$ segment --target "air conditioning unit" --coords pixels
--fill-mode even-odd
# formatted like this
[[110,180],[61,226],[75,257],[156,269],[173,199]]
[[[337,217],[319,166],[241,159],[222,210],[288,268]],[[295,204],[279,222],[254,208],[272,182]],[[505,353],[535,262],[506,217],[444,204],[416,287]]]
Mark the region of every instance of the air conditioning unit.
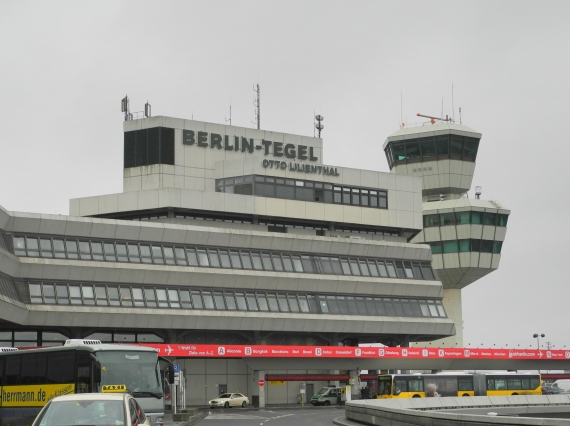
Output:
[[68,339],[67,341],[66,339],[64,346],[70,346],[89,345],[99,345],[103,343],[99,340],[78,339]]

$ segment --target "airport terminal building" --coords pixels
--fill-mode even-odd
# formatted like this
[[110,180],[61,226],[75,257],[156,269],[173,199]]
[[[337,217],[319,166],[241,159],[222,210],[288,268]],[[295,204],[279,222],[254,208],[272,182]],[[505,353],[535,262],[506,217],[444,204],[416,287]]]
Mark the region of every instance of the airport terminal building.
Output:
[[[470,187],[480,135],[465,126],[448,123],[401,129],[386,140],[385,149],[392,173],[347,168],[323,164],[323,139],[165,117],[124,121],[124,192],[70,200],[70,216],[15,212],[0,209],[0,346],[61,345],[66,338],[90,338],[107,342],[353,346],[372,342],[396,347],[437,341],[450,345],[461,344],[461,288],[497,268],[509,211],[491,202],[461,197]],[[252,395],[251,367],[236,359],[179,359],[187,379],[186,403],[199,406],[218,394],[222,387]],[[266,389],[268,403],[293,402],[299,391],[297,383]],[[281,369],[277,363],[267,372],[285,374],[319,374],[320,369]],[[436,153],[429,155],[430,140]],[[315,388],[327,382],[314,382]]]

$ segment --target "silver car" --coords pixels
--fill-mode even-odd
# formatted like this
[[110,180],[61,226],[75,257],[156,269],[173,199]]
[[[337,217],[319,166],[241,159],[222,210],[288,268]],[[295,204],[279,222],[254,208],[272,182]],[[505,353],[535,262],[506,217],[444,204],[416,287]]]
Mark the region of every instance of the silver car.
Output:
[[250,403],[248,397],[240,393],[224,393],[218,397],[209,401],[209,404],[211,408],[221,407],[228,408],[235,406],[240,406],[244,408]]
[[48,402],[35,419],[32,426],[110,425],[125,426],[150,426],[150,422],[136,400],[130,394],[116,393],[84,393],[59,396],[54,398]]

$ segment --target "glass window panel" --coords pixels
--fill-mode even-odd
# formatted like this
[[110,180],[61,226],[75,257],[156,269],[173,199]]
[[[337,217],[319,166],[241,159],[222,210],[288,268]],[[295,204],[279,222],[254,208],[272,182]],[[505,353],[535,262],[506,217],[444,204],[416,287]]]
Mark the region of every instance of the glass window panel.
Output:
[[305,295],[300,295],[299,294],[298,299],[300,310],[301,312],[305,313],[309,313],[310,311],[309,304]]
[[377,195],[372,195],[371,193],[370,200],[370,206],[373,207],[378,207],[379,205],[379,203]]
[[447,156],[449,153],[449,135],[441,135],[436,137],[436,143],[437,147],[438,155],[443,155]]
[[381,277],[387,277],[389,276],[385,263],[382,261],[376,261],[378,271]]
[[370,276],[370,272],[366,260],[360,260],[358,261],[360,268],[360,270],[363,276]]
[[395,161],[401,161],[406,160],[406,153],[405,146],[404,142],[397,142],[391,144],[394,157]]
[[69,288],[69,294],[71,302],[71,304],[78,305],[82,304],[81,293],[81,289],[79,285],[70,285]]
[[364,297],[364,303],[366,307],[369,316],[370,315],[378,315],[378,313],[376,309],[376,305],[374,299],[370,297],[366,297],[365,299]]
[[390,316],[396,316],[396,312],[395,308],[391,299],[387,298],[382,298],[382,301],[384,305],[385,311],[386,312],[385,315]]
[[410,304],[408,300],[403,299],[401,301],[404,313],[404,316],[410,317],[414,316],[412,312],[412,309]]
[[434,317],[438,317],[439,315],[436,305],[432,303],[430,303],[429,305],[428,303],[429,312],[430,310],[430,315]]
[[101,242],[93,242],[92,240],[91,244],[91,248],[93,259],[93,260],[97,261],[98,260],[104,260],[103,251],[103,246]]
[[360,205],[360,193],[358,189],[353,189],[352,192],[352,204],[355,205]]
[[304,272],[303,264],[300,257],[298,256],[292,256],[291,255],[293,264],[295,271],[296,272]]
[[326,297],[329,313],[335,314],[339,314],[340,313],[339,306],[337,299],[335,296],[328,296]]
[[[108,304],[108,300],[105,287],[103,286],[95,286],[95,296],[96,304],[102,306],[107,306]],[[44,288],[44,295],[45,293],[45,286]]]
[[173,265],[177,263],[175,263],[174,253],[174,249],[171,247],[163,247],[163,251],[164,255],[165,263],[169,265]]
[[432,247],[431,248],[432,254],[439,254],[443,252],[443,246],[441,242],[433,242],[428,244]]
[[45,303],[54,304],[56,303],[54,285],[52,284],[43,284],[43,291],[44,299]]
[[180,302],[178,292],[176,289],[168,289],[168,298],[170,302],[170,307],[175,308],[180,308]]
[[69,304],[69,299],[67,285],[65,284],[56,284],[56,288],[57,302],[59,304]]
[[268,311],[269,309],[268,303],[266,297],[267,296],[263,293],[258,293],[257,296],[257,301],[259,306],[259,310],[262,311]]
[[198,266],[198,258],[196,254],[196,252],[194,248],[187,248],[186,251],[188,262],[190,266]]
[[424,277],[422,277],[420,264],[416,263],[414,263],[412,264],[413,270],[413,275],[415,279],[421,279]]
[[395,299],[391,301],[394,308],[395,315],[398,316],[404,316],[404,313],[402,305],[399,299]]
[[235,268],[241,269],[243,267],[242,266],[239,253],[238,251],[231,250],[230,253],[232,267]]
[[332,268],[332,272],[335,274],[339,274],[337,275],[343,274],[343,268],[342,268],[340,259],[337,257],[332,257],[328,259],[330,259],[330,263]]
[[491,213],[485,212],[483,215],[483,224],[486,225],[490,225],[495,226],[496,224],[496,220],[497,214],[495,213]]
[[276,271],[283,271],[284,269],[283,264],[281,258],[279,254],[272,254],[271,257]]
[[269,303],[269,307],[272,312],[279,312],[279,306],[277,300],[277,298],[275,294],[268,294],[267,297]]
[[55,239],[54,237],[53,242],[53,246],[56,259],[57,258],[66,258],[64,241],[63,239]]
[[241,258],[242,264],[244,269],[252,269],[253,267],[251,259],[250,254],[249,252],[241,252]]
[[443,252],[446,253],[454,253],[459,251],[458,245],[458,241],[456,240],[452,240],[450,241],[443,241]]
[[292,313],[293,312],[300,312],[300,309],[298,301],[296,295],[292,294],[289,294],[288,297],[289,305]]
[[399,261],[395,261],[396,269],[397,274],[398,278],[406,278],[403,262]]
[[209,260],[205,249],[197,249],[198,260],[201,267],[202,266],[206,267],[210,266]]
[[289,308],[286,295],[282,294],[278,294],[278,301],[281,312],[289,312]]
[[263,270],[263,266],[261,261],[261,257],[259,253],[254,252],[250,254],[253,262],[253,268],[256,270]]
[[[406,278],[413,279],[414,277],[414,276],[411,263],[409,262],[404,262],[404,266],[405,274]],[[417,277],[420,278],[421,278],[421,276]]]
[[174,249],[176,264],[179,265],[188,265],[184,248],[177,247]]
[[152,257],[155,264],[164,264],[165,262],[163,256],[162,247],[154,245],[151,247],[152,251]]
[[142,288],[132,288],[133,302],[135,307],[141,307],[145,305],[144,302],[144,297]]
[[[91,260],[91,255],[90,246],[88,241],[79,241],[79,249],[80,259],[83,260]],[[28,247],[28,252],[29,250],[29,245]]]
[[29,284],[30,295],[31,303],[43,303],[42,293],[41,288],[41,284]]
[[133,306],[130,288],[126,287],[121,287],[120,290],[120,298],[122,306]]
[[290,255],[286,254],[283,254],[282,257],[283,263],[283,267],[285,271],[289,272],[293,272],[294,270],[293,263]]
[[340,191],[340,188],[335,187],[334,198],[334,203],[338,203],[338,204],[342,203],[342,195]]
[[273,270],[273,267],[269,253],[262,253],[262,258],[264,269],[269,271]]
[[508,219],[508,215],[504,214],[498,214],[497,221],[497,226],[506,227],[507,225]]
[[329,306],[327,300],[324,299],[324,296],[318,296],[318,303],[320,310],[320,312],[325,313],[329,313]]
[[16,257],[17,256],[26,256],[26,251],[25,238],[23,237],[13,237],[13,243]]
[[459,252],[469,252],[471,244],[469,239],[465,239],[461,240],[458,240]]
[[195,310],[196,309],[203,309],[203,304],[200,292],[198,291],[192,291],[191,294],[192,300],[192,304]]
[[341,257],[340,261],[343,273],[343,274],[348,275],[352,275],[348,259],[342,258]]
[[128,251],[129,259],[130,262],[135,263],[139,263],[141,262],[140,257],[139,247],[135,244],[129,244],[127,247]]
[[156,294],[158,305],[158,307],[169,307],[167,296],[167,293],[165,289],[156,289]]
[[433,215],[427,215],[423,216],[424,228],[439,226],[439,215],[435,214]]
[[312,262],[311,257],[307,255],[301,255],[301,260],[304,272],[310,273],[314,272],[314,270]]
[[93,288],[91,285],[85,285],[85,284],[81,286],[81,288],[83,296],[83,303],[86,305],[94,305],[95,303]]
[[116,243],[115,246],[117,256],[117,260],[120,262],[128,262],[127,247],[125,243]]
[[423,264],[421,265],[422,269],[422,274],[425,280],[433,280],[434,278],[434,276],[430,265],[426,264]]
[[117,287],[113,287],[109,286],[108,285],[107,290],[109,301],[110,306],[120,306],[120,304],[119,291]]
[[342,199],[342,203],[345,204],[351,204],[351,198],[350,189],[348,188],[343,188]]
[[151,251],[149,245],[142,245],[141,243],[140,248],[140,252],[142,263],[148,264],[152,263]]
[[295,199],[295,188],[291,186],[277,186],[275,190],[275,195],[277,198],[288,199]]
[[39,255],[39,248],[38,239],[36,238],[30,237],[26,237],[26,241],[28,256],[34,257],[38,257]]
[[257,311],[258,309],[257,301],[254,293],[246,293],[247,303],[250,311]]
[[[210,264],[211,267],[215,267],[217,268],[221,266],[220,259],[220,257],[217,250],[215,249],[208,249],[208,253]],[[225,260],[229,263],[228,259]],[[226,253],[226,257],[227,259],[227,251]]]
[[502,242],[500,241],[493,241],[493,243],[492,252],[496,254],[500,254],[501,252],[502,246]]
[[237,292],[235,293],[237,305],[238,310],[245,311],[247,311],[247,306],[245,297],[244,293],[240,292]]
[[425,138],[421,138],[420,140],[422,156],[427,157],[436,155],[435,137],[427,137]]
[[235,300],[234,295],[232,292],[225,292],[224,294],[226,305],[228,310],[235,310],[237,309]]
[[476,158],[479,141],[479,139],[475,138],[465,137],[464,146],[463,156],[468,158],[470,159],[474,159]]
[[147,307],[156,307],[157,305],[155,292],[153,288],[145,288],[144,291],[146,302]]
[[275,197],[275,186],[272,184],[260,183],[256,183],[254,187],[255,195],[265,197]]
[[446,314],[443,305],[439,304],[436,304],[437,309],[440,317],[446,317]]
[[469,224],[470,222],[471,211],[464,211],[462,212],[456,212],[455,215],[456,222],[458,225],[463,224]]
[[493,241],[487,240],[481,240],[481,242],[480,251],[483,253],[492,253],[493,245]]
[[460,156],[462,156],[463,152],[463,142],[464,136],[454,135],[452,133],[451,138],[451,150],[450,148],[451,155]]
[[192,309],[190,292],[187,290],[180,290],[180,296],[181,304],[182,308],[188,309]]
[[380,276],[379,275],[377,267],[375,261],[371,260],[368,260],[367,263],[367,268],[369,271],[371,276],[376,277]]
[[346,296],[345,306],[346,306],[348,312],[346,312],[342,307],[341,309],[341,313],[345,314],[358,315],[360,314],[357,307],[355,298],[351,296]]
[[471,223],[474,224],[481,224],[482,222],[482,212],[476,211],[472,211],[471,214]]
[[71,240],[66,240],[65,243],[67,254],[68,259],[78,259],[79,257],[77,245],[77,241]]
[[358,265],[358,262],[354,259],[349,259],[350,267],[352,275],[356,275],[357,276],[361,275]]
[[406,154],[408,159],[419,158],[420,156],[420,145],[418,141],[413,141],[409,140],[405,142],[406,148]]
[[41,256],[44,257],[49,258],[53,258],[52,246],[51,239],[49,238],[40,238],[40,242]]
[[441,214],[440,215],[440,226],[444,226],[455,225],[455,214],[453,213],[443,213]]
[[213,294],[215,304],[215,308],[218,310],[226,310],[225,302],[224,300],[223,293],[220,291],[215,291]]
[[104,252],[104,257],[105,261],[116,261],[116,258],[115,251],[113,243],[105,242],[104,244],[103,242]]
[[333,273],[332,266],[330,260],[330,258],[322,256],[319,258],[320,264],[321,264],[323,273],[327,274],[331,274]]

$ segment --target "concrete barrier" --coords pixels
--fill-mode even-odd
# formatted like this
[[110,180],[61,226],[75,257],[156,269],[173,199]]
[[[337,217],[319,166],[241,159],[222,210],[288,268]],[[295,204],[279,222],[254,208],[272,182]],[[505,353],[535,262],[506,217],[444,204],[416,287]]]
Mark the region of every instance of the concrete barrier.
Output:
[[[570,426],[570,395],[520,395],[505,397],[454,397],[366,400],[351,401],[346,403],[345,412],[346,419],[363,424],[378,426],[410,426],[414,425],[429,426],[445,426],[466,425],[475,426],[510,425]],[[521,417],[525,415],[537,416],[545,413],[550,417]],[[558,415],[565,418],[550,418]]]

